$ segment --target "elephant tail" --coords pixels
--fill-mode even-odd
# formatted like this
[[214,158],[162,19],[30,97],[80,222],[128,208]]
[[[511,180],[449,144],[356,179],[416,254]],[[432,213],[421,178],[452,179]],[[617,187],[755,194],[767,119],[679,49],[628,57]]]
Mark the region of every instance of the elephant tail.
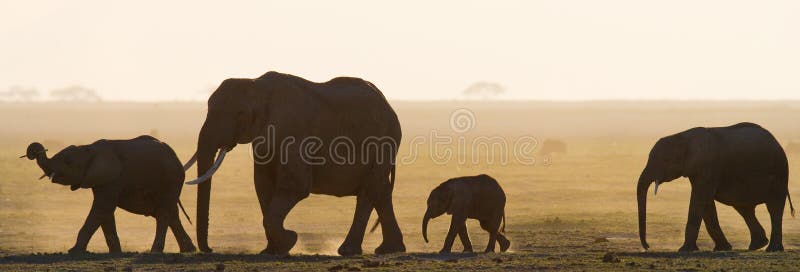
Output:
[[505,216],[503,213],[502,218],[502,223],[503,223],[500,231],[501,233],[505,233],[505,229],[506,223]]
[[[393,164],[390,170],[390,191],[389,189],[390,195],[393,191],[395,180],[395,174],[396,166],[397,165]],[[377,228],[380,224],[380,218],[378,218],[370,229],[369,233],[373,233]]]
[[790,194],[789,193],[787,189],[787,195],[788,201],[790,205],[790,213],[793,218],[795,217],[795,210],[793,206]]
[[179,198],[178,200],[178,204],[181,210],[185,216],[190,225],[192,225],[192,222],[190,218],[186,212]]
[[377,228],[380,224],[380,222],[379,218],[378,218],[370,229],[370,233],[373,233]]

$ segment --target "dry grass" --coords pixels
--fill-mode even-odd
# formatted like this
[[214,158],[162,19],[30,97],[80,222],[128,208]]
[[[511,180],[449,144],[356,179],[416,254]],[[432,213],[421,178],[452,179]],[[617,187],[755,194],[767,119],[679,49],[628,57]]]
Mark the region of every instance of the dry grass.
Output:
[[[344,238],[351,221],[356,199],[314,195],[300,203],[290,214],[285,225],[301,234],[293,253],[299,256],[285,261],[250,255],[265,247],[261,216],[252,183],[252,166],[246,145],[235,149],[216,176],[212,193],[210,243],[220,255],[93,255],[80,257],[25,255],[38,252],[64,252],[72,246],[90,206],[91,193],[86,190],[71,192],[66,188],[35,179],[41,174],[33,162],[17,158],[31,141],[43,141],[52,153],[65,145],[89,143],[98,138],[131,138],[157,129],[162,140],[170,144],[185,161],[193,152],[197,133],[205,115],[204,104],[104,104],[98,105],[0,104],[0,194],[0,256],[0,269],[94,269],[131,267],[135,269],[215,269],[217,263],[224,263],[228,270],[268,268],[282,268],[286,270],[348,268],[392,270],[395,266],[408,270],[481,268],[485,270],[588,270],[653,269],[744,270],[750,267],[781,270],[798,265],[799,223],[787,215],[784,224],[784,244],[790,253],[772,254],[758,252],[700,253],[692,255],[671,254],[681,245],[690,189],[688,182],[678,181],[665,185],[657,197],[650,196],[648,231],[653,253],[640,253],[636,226],[635,179],[644,164],[648,150],[658,137],[696,126],[721,126],[743,121],[756,122],[771,130],[782,143],[800,139],[800,124],[790,118],[800,114],[795,102],[605,102],[577,103],[511,102],[476,103],[464,102],[394,102],[405,132],[401,158],[409,153],[409,139],[436,130],[440,134],[460,137],[499,136],[512,140],[525,135],[541,139],[554,138],[566,141],[570,153],[553,155],[550,165],[545,165],[542,157],[534,167],[513,162],[506,164],[435,164],[426,152],[421,152],[414,163],[399,165],[394,201],[409,253],[385,257],[345,258],[331,257]],[[430,245],[421,240],[420,224],[428,192],[448,177],[488,173],[500,181],[508,196],[506,228],[512,242],[512,254],[438,256],[430,254],[439,250],[449,221],[443,218],[431,221]],[[152,242],[155,221],[119,210],[116,214],[119,233],[124,251],[146,251]],[[718,204],[721,226],[736,250],[746,248],[750,237],[744,222],[732,208]],[[451,111],[466,107],[476,114],[476,128],[464,134],[455,134],[448,126]],[[196,189],[187,185],[181,197],[190,215],[194,218]],[[473,221],[468,223],[476,249],[485,247],[486,236]],[[362,248],[370,253],[380,241],[380,233],[368,234]],[[101,234],[96,234],[88,250],[100,253],[107,251]],[[713,246],[705,231],[701,230],[700,247],[706,251]],[[769,220],[764,207],[758,207],[758,217],[769,232]],[[789,154],[791,174],[798,171],[797,154]],[[169,234],[166,252],[177,252],[177,245]],[[797,193],[796,174],[791,175],[790,190]],[[610,263],[601,261],[606,252],[616,252]]]

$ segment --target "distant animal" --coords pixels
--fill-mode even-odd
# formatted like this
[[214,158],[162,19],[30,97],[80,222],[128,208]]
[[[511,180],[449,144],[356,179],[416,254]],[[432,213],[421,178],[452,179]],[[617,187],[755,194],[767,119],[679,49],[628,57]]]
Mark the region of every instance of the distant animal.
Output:
[[155,239],[151,248],[151,252],[159,253],[163,251],[167,227],[171,229],[177,240],[181,252],[192,252],[196,249],[180,222],[178,207],[183,208],[179,200],[184,178],[184,170],[174,151],[166,144],[150,136],[140,136],[129,140],[100,140],[88,145],[70,146],[55,154],[52,158],[48,158],[44,146],[36,142],[30,144],[25,155],[19,157],[35,160],[44,173],[40,179],[48,176],[53,183],[70,186],[73,191],[83,188],[92,190],[94,198],[90,212],[78,234],[76,243],[68,252],[72,254],[85,252],[88,242],[98,228],[102,228],[110,253],[122,252],[115,224],[114,211],[118,207],[135,214],[155,217],[157,222]]
[[560,140],[550,139],[546,139],[543,143],[541,148],[539,152],[543,155],[550,155],[554,153],[566,154],[567,152],[567,144],[564,142]]
[[[792,216],[794,211],[788,191],[788,163],[783,149],[770,132],[758,125],[751,123],[741,123],[726,127],[697,127],[659,139],[650,151],[647,163],[638,180],[637,193],[640,241],[645,250],[649,248],[646,238],[646,216],[647,192],[651,184],[655,182],[655,194],[660,184],[674,180],[680,177],[687,177],[692,186],[684,243],[679,251],[683,252],[699,250],[696,244],[701,220],[715,244],[714,250],[728,250],[732,248],[720,228],[714,200],[726,205],[733,206],[744,219],[751,234],[750,250],[757,250],[768,244],[766,251],[782,251],[782,219],[786,201],[788,197]],[[762,227],[755,216],[755,207],[762,203],[766,204],[771,220],[771,236],[768,240]]]
[[450,253],[456,235],[458,235],[463,245],[464,252],[472,252],[473,248],[466,227],[466,219],[470,218],[479,220],[481,228],[489,232],[489,242],[484,252],[493,252],[495,248],[495,243],[499,243],[501,252],[505,252],[510,246],[510,241],[503,235],[505,227],[505,214],[504,209],[506,198],[504,191],[495,179],[487,175],[483,174],[476,176],[469,176],[450,179],[441,184],[430,193],[427,202],[427,209],[422,221],[422,232],[424,240],[428,243],[427,228],[429,220],[447,213],[452,215],[450,226],[443,247],[439,253]]
[[[355,255],[363,253],[361,247],[370,214],[375,208],[382,230],[382,242],[375,250],[376,254],[405,252],[403,237],[395,216],[392,199],[395,176],[395,160],[401,137],[400,123],[396,114],[380,90],[370,82],[359,78],[339,77],[323,83],[312,82],[296,76],[274,72],[269,72],[257,78],[236,78],[224,80],[209,98],[207,116],[199,133],[196,155],[198,179],[188,183],[199,184],[197,202],[197,237],[200,251],[212,252],[208,244],[208,216],[212,176],[228,152],[239,144],[252,143],[255,190],[260,204],[267,244],[262,253],[279,256],[286,256],[297,242],[297,233],[284,228],[284,220],[295,205],[313,193],[337,196],[357,196],[352,226],[338,251],[339,255]],[[308,148],[309,138],[316,148]]]

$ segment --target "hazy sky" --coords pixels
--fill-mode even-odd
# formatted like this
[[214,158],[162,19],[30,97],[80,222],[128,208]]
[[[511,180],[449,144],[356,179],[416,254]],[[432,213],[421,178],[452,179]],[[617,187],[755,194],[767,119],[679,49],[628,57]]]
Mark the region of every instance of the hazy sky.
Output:
[[376,83],[390,99],[454,99],[474,81],[495,81],[507,87],[507,98],[532,99],[769,99],[800,98],[800,1],[558,1],[303,1],[260,2],[216,1],[210,3],[163,1],[0,1],[0,90],[16,85],[47,91],[77,83],[97,90],[108,100],[170,100],[207,99],[205,92],[229,77],[255,77],[272,70],[298,75],[319,82],[339,75],[358,76]]

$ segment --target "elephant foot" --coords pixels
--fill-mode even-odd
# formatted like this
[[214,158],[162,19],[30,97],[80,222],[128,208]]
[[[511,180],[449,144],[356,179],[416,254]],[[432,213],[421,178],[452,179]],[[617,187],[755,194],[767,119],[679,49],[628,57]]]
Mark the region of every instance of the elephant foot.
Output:
[[678,252],[684,253],[689,252],[693,252],[699,250],[699,249],[696,244],[685,244],[680,248],[679,248]]
[[338,249],[337,251],[340,256],[350,256],[361,255],[363,254],[362,249],[360,246],[352,245],[346,241],[346,242],[341,245]]
[[465,253],[473,253],[473,249],[471,248],[464,248],[462,252]]
[[183,253],[191,253],[196,251],[198,249],[192,244],[190,244],[186,246],[179,246],[180,248],[180,252]]
[[266,249],[262,251],[262,254],[266,254],[273,255],[279,257],[285,257],[289,255],[289,251],[293,248],[297,241],[298,237],[297,233],[293,231],[289,230],[285,230],[277,237],[271,239]]
[[389,243],[383,242],[380,246],[375,249],[375,254],[379,255],[386,254],[397,253],[401,253],[406,251],[406,249],[403,243],[402,242],[396,243]]
[[451,249],[442,249],[437,253],[442,254],[449,254],[451,253]]
[[767,252],[783,252],[784,250],[784,248],[782,244],[776,244],[778,245],[773,244],[769,244],[769,245],[766,249]]
[[204,253],[212,253],[213,251],[213,249],[212,249],[206,245],[200,245],[199,248],[200,251]]
[[719,244],[715,245],[714,249],[712,250],[717,251],[730,251],[732,250],[732,246],[728,243],[727,242],[723,244]]
[[499,240],[500,250],[501,252],[505,252],[510,248],[510,244],[511,244],[509,240],[505,239],[501,240]]
[[81,249],[74,247],[68,250],[68,254],[73,255],[77,255],[88,254],[89,252],[85,249]]
[[751,242],[748,248],[750,250],[757,250],[762,248],[768,244],[769,242],[769,240],[765,237],[761,237],[756,239],[751,239]]

